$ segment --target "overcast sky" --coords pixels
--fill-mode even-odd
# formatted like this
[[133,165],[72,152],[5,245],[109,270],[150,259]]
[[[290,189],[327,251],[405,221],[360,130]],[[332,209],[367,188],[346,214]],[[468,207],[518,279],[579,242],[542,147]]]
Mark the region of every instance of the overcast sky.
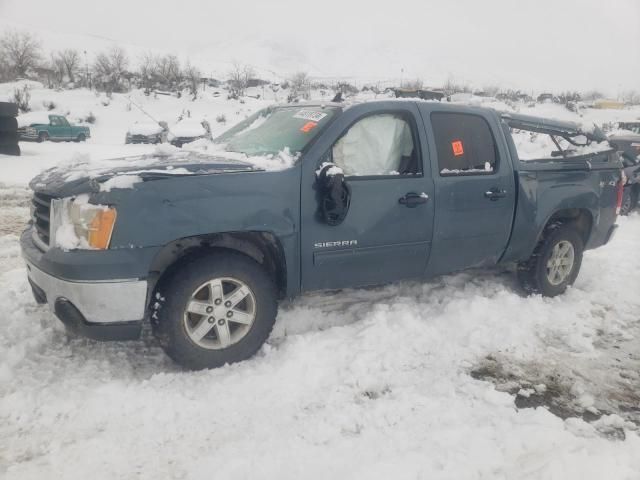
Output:
[[0,0],[0,29],[27,28],[37,32],[45,44],[59,48],[60,38],[75,40],[74,35],[91,35],[90,46],[72,45],[91,52],[91,45],[101,45],[101,37],[136,48],[172,51],[206,69],[214,69],[234,60],[276,70],[284,75],[303,69],[317,76],[345,76],[366,79],[422,77],[426,84],[436,85],[451,77],[480,86],[494,84],[538,90],[586,89],[597,88],[613,93],[630,89],[640,90],[640,0],[456,0],[370,1],[325,0],[318,2],[291,0],[234,1],[190,0],[175,1],[119,0],[98,1],[84,0]]

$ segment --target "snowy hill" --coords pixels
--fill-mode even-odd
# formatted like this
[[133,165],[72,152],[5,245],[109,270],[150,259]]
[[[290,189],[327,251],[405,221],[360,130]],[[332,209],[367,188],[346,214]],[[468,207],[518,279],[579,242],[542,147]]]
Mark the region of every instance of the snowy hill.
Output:
[[[610,95],[636,88],[640,72],[639,56],[630,54],[640,39],[637,28],[640,6],[635,0],[620,0],[604,7],[601,1],[591,0],[579,3],[544,0],[523,5],[496,0],[492,3],[463,0],[452,2],[434,1],[392,5],[387,2],[353,3],[330,0],[309,9],[292,0],[244,3],[187,1],[170,6],[153,2],[116,0],[86,8],[86,2],[74,0],[65,1],[65,8],[46,2],[39,2],[26,14],[24,1],[6,0],[0,4],[0,31],[21,28],[37,33],[47,48],[74,47],[91,55],[117,41],[135,58],[145,51],[176,53],[185,63],[188,59],[208,75],[223,76],[234,61],[254,65],[262,76],[282,78],[302,69],[315,77],[333,78],[346,76],[360,82],[422,78],[427,85],[441,85],[449,77],[480,88],[490,84],[510,88],[545,91],[602,89]],[[600,25],[608,27],[606,35],[592,35]]]

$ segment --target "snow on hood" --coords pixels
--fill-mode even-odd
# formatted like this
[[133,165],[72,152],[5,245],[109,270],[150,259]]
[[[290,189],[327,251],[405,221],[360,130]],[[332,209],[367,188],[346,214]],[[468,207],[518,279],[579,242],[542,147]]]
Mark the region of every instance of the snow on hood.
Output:
[[158,134],[162,132],[162,127],[156,123],[135,123],[130,126],[127,132],[131,135],[142,135],[146,136]]
[[26,127],[37,124],[43,125],[47,125],[50,123],[49,116],[53,112],[37,111],[35,112],[30,112],[22,114],[17,117],[18,125],[19,128]]
[[113,189],[134,188],[138,183],[151,179],[165,178],[171,176],[203,175],[262,171],[269,170],[281,170],[292,166],[297,157],[290,154],[288,150],[272,155],[250,157],[241,153],[225,151],[221,145],[205,140],[199,140],[190,145],[190,149],[182,149],[166,144],[159,145],[152,154],[103,160],[93,160],[87,155],[78,155],[43,172],[32,180],[30,185],[33,190],[46,191],[56,194],[70,195],[74,192],[85,190],[100,191],[109,191]]
[[170,132],[177,137],[201,137],[206,135],[207,131],[199,121],[193,120],[183,120],[170,127]]

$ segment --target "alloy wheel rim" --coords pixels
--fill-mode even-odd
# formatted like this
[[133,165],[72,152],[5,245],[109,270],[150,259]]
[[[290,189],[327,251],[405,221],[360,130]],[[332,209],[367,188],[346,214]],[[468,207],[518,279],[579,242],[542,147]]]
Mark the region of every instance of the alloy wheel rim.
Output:
[[569,276],[573,268],[575,256],[575,251],[573,245],[568,241],[564,240],[557,243],[553,248],[550,256],[547,261],[546,268],[547,279],[551,285],[557,286],[564,282]]
[[248,285],[240,280],[229,277],[213,278],[202,284],[194,290],[186,304],[183,316],[183,326],[187,335],[191,341],[200,347],[212,350],[219,350],[227,348],[243,339],[250,331],[256,316],[256,304],[255,295]]

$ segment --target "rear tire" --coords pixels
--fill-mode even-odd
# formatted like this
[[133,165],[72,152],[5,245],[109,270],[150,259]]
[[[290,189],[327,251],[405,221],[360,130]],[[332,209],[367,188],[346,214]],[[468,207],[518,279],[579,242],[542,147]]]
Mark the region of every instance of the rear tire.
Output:
[[248,359],[256,353],[267,339],[273,327],[277,313],[277,295],[275,286],[269,275],[258,263],[246,256],[234,253],[214,253],[192,258],[170,274],[157,290],[161,299],[152,319],[153,332],[166,354],[179,364],[190,369],[214,368]]
[[560,223],[553,223],[546,228],[539,242],[530,258],[518,265],[518,278],[524,290],[530,294],[538,293],[548,297],[556,296],[565,292],[568,286],[573,284],[580,270],[584,248],[582,237],[572,226]]
[[86,141],[86,137],[85,134],[81,134],[83,133],[79,134],[77,138],[76,137],[76,142],[82,142]]

